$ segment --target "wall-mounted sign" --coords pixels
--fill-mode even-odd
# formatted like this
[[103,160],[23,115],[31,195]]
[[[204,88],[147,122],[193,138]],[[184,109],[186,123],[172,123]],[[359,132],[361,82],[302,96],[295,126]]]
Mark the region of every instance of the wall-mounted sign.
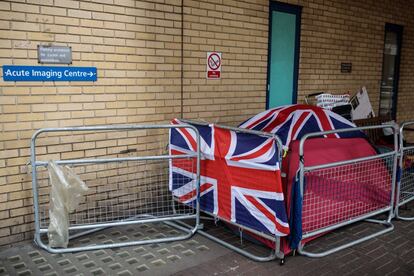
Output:
[[341,73],[351,73],[352,71],[352,63],[341,63]]
[[207,76],[206,74],[207,79],[220,79],[221,75],[221,71],[222,57],[221,59],[222,54],[219,52],[207,52]]
[[38,62],[41,63],[62,64],[71,64],[72,62],[72,52],[71,47],[65,46],[56,46],[38,45]]
[[6,81],[97,81],[97,67],[81,67],[59,66],[23,66],[7,65],[3,65],[3,80]]

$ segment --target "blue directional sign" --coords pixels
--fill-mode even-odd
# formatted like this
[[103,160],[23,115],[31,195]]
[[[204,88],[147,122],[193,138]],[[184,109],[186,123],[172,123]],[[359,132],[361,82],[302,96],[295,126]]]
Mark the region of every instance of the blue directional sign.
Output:
[[83,67],[61,66],[25,66],[7,65],[3,65],[3,80],[6,81],[97,81],[97,67]]

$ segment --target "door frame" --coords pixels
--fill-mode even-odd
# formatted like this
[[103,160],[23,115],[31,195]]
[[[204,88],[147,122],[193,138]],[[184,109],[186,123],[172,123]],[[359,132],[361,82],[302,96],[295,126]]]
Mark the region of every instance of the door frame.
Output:
[[[393,89],[392,102],[392,108],[391,119],[396,119],[397,112],[398,92],[398,88],[400,73],[400,66],[401,54],[403,34],[403,26],[401,25],[390,23],[385,23],[384,32],[384,38],[383,47],[384,49],[386,39],[386,35],[387,31],[395,32],[397,35],[397,52],[398,54],[396,58],[394,66],[395,66],[394,71]],[[383,55],[382,66],[382,70],[381,77],[382,79],[384,68],[384,57]],[[379,100],[379,107],[378,111],[380,112],[381,104],[381,97]],[[380,90],[381,86],[380,84]],[[381,90],[380,91],[381,96]]]
[[293,80],[292,103],[297,103],[298,76],[299,70],[300,39],[301,21],[302,6],[295,5],[273,1],[269,1],[269,21],[268,44],[268,55],[267,74],[266,97],[266,109],[269,109],[270,80],[271,51],[272,33],[272,12],[277,11],[296,15],[295,34],[295,42],[294,61]]

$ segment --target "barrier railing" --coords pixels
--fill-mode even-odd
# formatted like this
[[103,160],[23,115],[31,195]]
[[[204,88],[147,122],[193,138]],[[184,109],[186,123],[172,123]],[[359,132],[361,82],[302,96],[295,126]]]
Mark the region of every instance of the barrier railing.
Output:
[[[213,241],[218,243],[227,248],[255,261],[262,262],[272,261],[279,258],[282,265],[284,262],[284,255],[281,249],[281,238],[278,236],[274,236],[267,234],[259,232],[244,225],[239,224],[232,221],[226,220],[215,215],[211,213],[201,210],[201,212],[205,213],[212,217],[216,220],[225,222],[227,224],[235,226],[239,231],[241,239],[243,236],[243,231],[262,237],[274,243],[274,249],[270,250],[269,255],[265,256],[259,254],[230,243],[214,235],[210,234],[206,231],[202,230],[198,230],[197,233]],[[275,139],[277,145],[278,151],[279,163],[281,168],[281,161],[283,152],[282,149],[282,143],[280,139],[277,135],[270,133],[258,131],[227,126],[215,124],[215,126],[240,133],[244,133],[248,134],[257,135],[264,137],[269,137]],[[179,120],[182,122],[195,125],[210,125],[206,122],[195,121],[191,120]],[[184,224],[183,222],[177,222],[181,225],[188,227],[188,224]]]
[[414,216],[409,217],[399,214],[400,207],[414,200],[414,144],[405,144],[405,132],[414,130],[413,128],[408,128],[414,126],[414,122],[412,121],[410,122],[406,122],[401,125],[399,133],[400,135],[400,158],[399,162],[400,172],[400,179],[399,184],[397,188],[397,202],[395,210],[395,214],[396,218],[403,220],[414,220]]
[[[175,241],[190,238],[199,228],[199,220],[200,212],[199,201],[200,163],[199,133],[197,129],[189,125],[120,125],[108,126],[53,128],[39,129],[31,138],[31,156],[35,233],[35,244],[52,253],[62,253],[155,243]],[[111,227],[139,224],[169,224],[186,219],[195,221],[190,229],[177,227],[182,233],[176,231],[172,234],[154,238],[142,237],[135,240],[75,246],[70,242],[68,248],[57,248],[49,245],[45,236],[49,231],[48,226],[50,222],[49,212],[51,208],[50,193],[51,185],[48,175],[48,160],[53,160],[58,165],[67,165],[87,184],[88,190],[75,211],[69,214],[69,228],[70,240],[83,235]],[[175,162],[180,162],[195,174],[194,189],[198,195],[195,206],[187,206],[176,202],[169,188],[169,163],[173,158]],[[168,145],[168,131],[173,128],[187,128],[194,132],[197,142],[197,149],[195,153],[175,156],[163,153]],[[151,138],[147,134],[152,131],[156,132]],[[163,152],[154,154],[157,150]],[[135,156],[130,155],[136,152]]]
[[[300,142],[300,167],[299,171],[300,191],[302,203],[302,241],[308,238],[314,237],[332,230],[363,220],[384,225],[386,228],[374,233],[319,253],[305,251],[303,242],[299,245],[298,252],[309,257],[322,257],[341,250],[391,231],[395,227],[391,224],[392,220],[398,156],[398,131],[396,125],[392,124],[380,125],[312,133],[305,135]],[[386,153],[350,160],[314,166],[305,166],[305,144],[307,139],[337,133],[369,130],[376,129],[390,128],[394,129],[394,149]],[[371,219],[372,217],[385,212],[389,212],[385,220]]]

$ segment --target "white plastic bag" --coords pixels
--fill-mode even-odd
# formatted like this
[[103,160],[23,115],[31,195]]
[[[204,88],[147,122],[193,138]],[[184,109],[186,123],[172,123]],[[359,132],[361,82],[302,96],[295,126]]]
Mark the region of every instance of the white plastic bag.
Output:
[[51,187],[50,198],[50,207],[49,212],[50,222],[48,230],[49,246],[52,247],[61,247],[66,248],[69,241],[69,213],[74,211],[81,202],[84,194],[87,192],[88,188],[84,182],[67,166],[59,166],[53,161],[48,161],[48,168]]
[[[385,127],[387,128],[383,128],[383,134],[386,136],[390,136],[394,134],[394,129],[390,127]],[[395,121],[393,120],[390,121],[381,123],[383,124],[381,125],[391,124],[395,124]]]
[[349,104],[350,97],[349,94],[337,95],[333,95],[329,93],[323,93],[321,94],[315,96],[315,97],[317,101],[317,106],[325,109],[331,110],[335,107],[344,105]]

